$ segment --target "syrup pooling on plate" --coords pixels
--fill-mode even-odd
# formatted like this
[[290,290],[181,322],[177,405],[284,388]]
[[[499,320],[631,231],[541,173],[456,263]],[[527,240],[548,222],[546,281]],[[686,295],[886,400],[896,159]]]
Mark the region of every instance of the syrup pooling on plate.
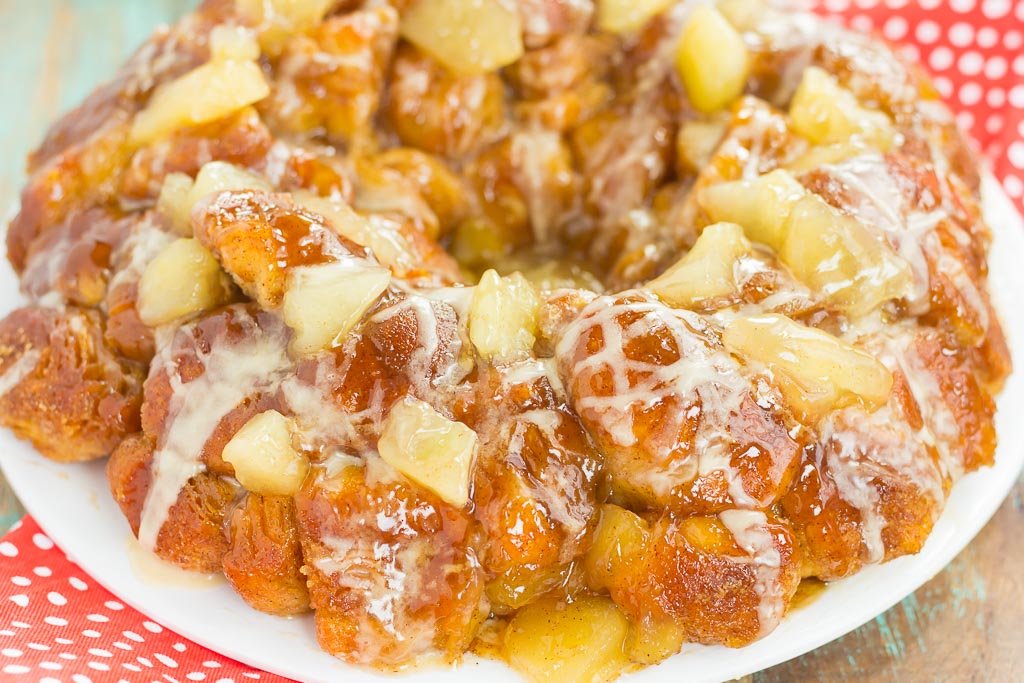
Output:
[[388,670],[489,647],[534,680],[598,681],[667,658],[687,642],[744,646],[778,626],[803,579],[832,580],[921,548],[956,481],[994,457],[993,396],[1010,370],[1006,345],[986,287],[988,232],[979,212],[977,165],[925,77],[878,41],[754,0],[707,3],[607,0],[413,0],[400,2],[207,0],[193,15],[154,37],[119,75],[55,128],[30,161],[31,176],[8,234],[9,255],[31,303],[0,322],[0,419],[52,459],[81,460],[105,456],[112,493],[141,542],[158,556],[194,571],[219,572],[253,608],[281,616],[313,611],[320,647],[348,662]]

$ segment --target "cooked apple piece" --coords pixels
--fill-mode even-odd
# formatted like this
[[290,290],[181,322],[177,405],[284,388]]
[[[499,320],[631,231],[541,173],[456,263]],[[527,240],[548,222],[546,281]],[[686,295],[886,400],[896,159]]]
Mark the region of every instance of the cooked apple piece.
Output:
[[189,210],[200,200],[210,195],[228,191],[249,190],[272,191],[272,185],[259,176],[245,169],[229,163],[218,161],[214,161],[204,164],[197,175],[188,198],[190,203]]
[[294,34],[311,28],[321,21],[334,0],[236,0],[237,11],[249,24],[258,28],[260,45],[270,56],[277,56],[282,50],[289,37]]
[[136,145],[144,145],[168,135],[178,129],[217,120],[265,98],[270,90],[260,66],[253,61],[230,58],[213,60],[159,87],[151,97],[146,107],[136,115],[129,136],[129,143]]
[[750,240],[765,244],[776,250],[781,249],[784,239],[784,225],[795,203],[809,192],[790,174],[783,170],[776,170],[759,177],[722,183],[699,189],[697,200],[701,207],[714,222],[727,222],[741,225]]
[[597,19],[598,27],[603,31],[619,34],[631,33],[639,30],[657,15],[661,13],[673,4],[673,0],[598,0],[597,9]]
[[736,292],[738,288],[734,268],[739,258],[751,252],[752,248],[741,227],[732,223],[716,223],[705,228],[689,252],[659,277],[647,284],[646,288],[667,304],[676,307],[689,307],[709,300],[727,296]]
[[711,5],[702,4],[696,6],[683,29],[676,55],[677,68],[691,103],[697,110],[708,113],[724,109],[741,95],[745,87],[750,67],[750,56],[743,38],[731,24]]
[[289,350],[297,356],[312,354],[341,342],[385,291],[390,283],[390,270],[351,257],[332,263],[294,268],[289,272],[282,304],[282,314],[285,322],[294,332]]
[[460,263],[476,267],[497,263],[508,251],[511,246],[503,240],[500,232],[494,224],[484,217],[470,217],[459,224],[454,231],[452,242],[451,252]]
[[192,232],[190,222],[190,217],[192,205],[189,200],[194,181],[188,175],[181,173],[170,173],[165,177],[157,203],[158,211],[169,218],[174,232],[183,236],[190,236]]
[[231,25],[218,25],[211,30],[209,41],[212,60],[220,60],[233,59],[247,61],[255,61],[259,59],[260,53],[260,48],[251,30],[243,26]]
[[913,281],[909,265],[879,236],[874,235],[858,220],[835,209],[818,196],[809,193],[793,205],[784,227],[785,239],[778,256],[800,280],[827,297],[830,302],[854,314],[867,313],[887,301],[900,298],[909,292]]
[[634,662],[647,666],[656,664],[679,652],[686,639],[686,631],[670,619],[648,623],[633,623],[625,643],[625,654]]
[[139,281],[138,311],[140,320],[146,325],[152,327],[165,324],[228,303],[231,298],[232,288],[228,277],[212,254],[194,238],[182,238],[168,244],[147,266]]
[[790,104],[790,122],[793,130],[815,144],[827,144],[847,141],[856,135],[886,150],[892,145],[893,133],[891,121],[884,113],[867,109],[860,105],[853,93],[840,86],[835,78],[819,67],[811,66],[806,69]]
[[294,449],[292,442],[293,425],[291,420],[275,410],[269,410],[253,417],[238,431],[224,447],[222,454],[223,460],[231,464],[234,469],[236,480],[249,491],[264,495],[292,496],[298,492],[309,470],[309,462],[306,456]]
[[615,577],[620,575],[643,551],[648,542],[649,530],[647,522],[636,514],[614,504],[605,504],[600,506],[598,524],[594,532],[593,542],[584,559],[584,566],[589,585],[596,590],[608,590],[614,583]]
[[501,363],[513,362],[529,356],[534,344],[538,328],[539,297],[534,287],[518,272],[504,278],[492,269],[484,273],[474,292],[469,313],[469,335],[480,356],[492,362]]
[[605,597],[583,596],[570,603],[549,599],[531,604],[518,611],[508,626],[504,638],[504,646],[509,665],[536,683],[603,683],[619,676],[629,664],[623,650],[623,645],[629,629],[629,622],[612,601]]
[[887,401],[893,381],[890,371],[874,357],[823,331],[803,325],[779,314],[737,318],[726,326],[722,340],[732,352],[746,360],[764,364],[790,405],[795,407],[804,418],[817,419],[835,409],[858,403],[870,410],[876,409]]
[[469,499],[469,489],[477,445],[477,434],[464,424],[451,420],[437,412],[427,403],[407,396],[393,406],[384,424],[378,446],[381,458],[405,476],[433,492],[446,502],[458,508],[464,507]]
[[727,127],[727,122],[723,120],[690,120],[682,124],[677,135],[676,149],[678,158],[689,171],[696,173],[707,166],[724,135]]
[[787,164],[785,168],[793,174],[800,174],[824,165],[840,163],[847,160],[867,153],[869,149],[865,142],[858,138],[852,138],[847,141],[812,147],[803,154]]
[[507,4],[499,0],[415,0],[402,15],[400,30],[401,36],[433,57],[454,73],[462,75],[476,75],[494,71],[517,61],[523,53],[522,24],[519,13],[511,3]]

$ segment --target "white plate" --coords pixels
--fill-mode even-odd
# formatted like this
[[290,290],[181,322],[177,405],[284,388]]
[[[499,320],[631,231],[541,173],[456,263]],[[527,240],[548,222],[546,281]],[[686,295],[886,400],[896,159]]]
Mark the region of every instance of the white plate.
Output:
[[[109,494],[102,463],[63,466],[43,459],[4,429],[0,433],[0,463],[11,485],[34,518],[69,556],[109,590],[152,619],[213,650],[259,668],[310,683],[377,681],[396,679],[346,667],[316,648],[311,618],[279,619],[250,610],[223,581],[197,579],[173,568],[151,569],[154,562],[140,549]],[[814,602],[793,612],[776,631],[763,640],[739,650],[691,645],[667,662],[625,677],[630,683],[676,681],[683,672],[688,683],[715,682],[743,676],[803,654],[854,629],[890,608],[940,571],[985,525],[1015,482],[1024,461],[1024,365],[1024,231],[1021,220],[994,180],[985,180],[986,212],[995,234],[990,257],[990,283],[1010,340],[1018,373],[1012,375],[998,401],[997,427],[1000,441],[995,467],[969,475],[957,485],[921,554],[868,568],[851,578],[832,584]],[[505,665],[493,661],[467,661],[457,670],[428,669],[406,677],[419,682],[471,683],[484,677],[492,683],[521,682]],[[5,267],[0,278],[0,311],[18,305],[15,282]]]

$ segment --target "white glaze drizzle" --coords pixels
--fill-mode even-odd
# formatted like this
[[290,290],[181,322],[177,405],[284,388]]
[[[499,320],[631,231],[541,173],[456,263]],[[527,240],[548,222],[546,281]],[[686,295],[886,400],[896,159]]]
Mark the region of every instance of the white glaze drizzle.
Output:
[[754,590],[758,598],[757,610],[760,628],[758,636],[764,636],[775,628],[780,622],[785,613],[788,602],[780,578],[782,559],[773,535],[769,529],[767,517],[763,512],[747,510],[727,510],[719,514],[719,518],[733,536],[737,544],[748,554],[745,558],[728,557],[735,562],[752,566],[755,581]]
[[204,373],[191,382],[183,383],[178,375],[175,357],[182,349],[183,340],[190,337],[190,325],[180,329],[172,341],[161,348],[152,366],[154,372],[166,372],[170,380],[171,396],[162,444],[153,455],[152,479],[143,507],[139,531],[139,542],[148,549],[154,549],[161,529],[181,491],[191,478],[206,470],[200,459],[204,446],[222,419],[242,401],[259,389],[272,391],[279,380],[279,372],[289,364],[285,349],[285,340],[266,334],[247,335],[245,339],[234,344],[221,341],[211,346],[208,352],[196,347],[196,353],[204,368]]

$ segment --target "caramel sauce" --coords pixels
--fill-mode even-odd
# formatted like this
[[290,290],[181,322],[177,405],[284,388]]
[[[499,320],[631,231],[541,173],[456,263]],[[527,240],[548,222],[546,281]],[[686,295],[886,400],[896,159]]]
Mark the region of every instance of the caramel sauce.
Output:
[[816,602],[822,595],[829,584],[814,578],[805,578],[800,583],[790,605],[790,611],[804,608]]

